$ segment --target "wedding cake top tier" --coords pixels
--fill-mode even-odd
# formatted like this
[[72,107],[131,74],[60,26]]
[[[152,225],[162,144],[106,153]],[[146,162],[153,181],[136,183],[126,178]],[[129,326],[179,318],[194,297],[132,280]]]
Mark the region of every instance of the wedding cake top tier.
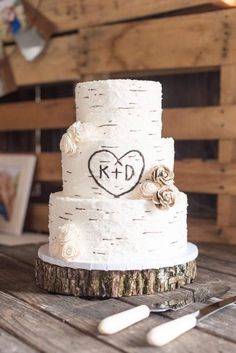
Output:
[[[161,83],[152,81],[128,80],[108,80],[104,81],[93,81],[76,84],[76,92],[77,122],[70,126],[61,139],[60,147],[62,152],[63,192],[65,196],[85,198],[115,198],[120,197],[132,199],[140,198],[140,184],[151,178],[153,168],[162,167],[169,170],[162,173],[172,173],[174,165],[174,142],[172,138],[161,138]],[[147,188],[156,189],[156,186],[148,184]]]
[[161,137],[161,130],[162,126],[161,117],[161,109],[162,91],[160,82],[151,81],[129,80],[113,79],[115,80],[103,80],[86,82],[77,84],[76,89],[76,119],[82,123],[93,123],[98,129],[100,134],[105,138],[110,138],[127,135],[131,138]]

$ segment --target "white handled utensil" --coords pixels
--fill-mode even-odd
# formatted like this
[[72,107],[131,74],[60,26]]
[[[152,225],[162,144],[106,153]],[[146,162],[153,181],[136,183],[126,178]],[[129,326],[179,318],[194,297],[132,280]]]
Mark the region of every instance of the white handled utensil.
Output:
[[152,313],[158,313],[163,312],[168,310],[175,311],[182,308],[188,304],[181,302],[178,303],[173,301],[173,305],[167,304],[156,304],[155,308],[151,309],[146,305],[141,305],[133,308],[108,317],[104,319],[99,323],[98,328],[99,333],[108,335],[116,333],[142,320],[146,318]]
[[236,295],[217,302],[191,314],[186,315],[174,320],[167,322],[152,329],[148,332],[147,337],[147,341],[150,345],[155,346],[162,346],[170,342],[184,333],[196,326],[199,321],[229,305],[236,302]]

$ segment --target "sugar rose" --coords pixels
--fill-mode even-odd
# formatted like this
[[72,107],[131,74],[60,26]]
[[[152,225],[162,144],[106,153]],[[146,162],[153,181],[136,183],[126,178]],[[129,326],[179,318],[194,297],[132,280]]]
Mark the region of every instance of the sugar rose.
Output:
[[145,181],[139,185],[139,191],[142,197],[147,200],[151,200],[152,199],[155,192],[157,192],[158,188],[156,184],[153,182],[149,181]]
[[153,168],[152,173],[152,180],[157,183],[163,185],[172,185],[174,182],[174,172],[165,166],[161,165],[162,166],[157,166]]
[[77,145],[71,133],[69,132],[68,132],[64,134],[63,135],[60,142],[60,150],[64,153],[70,155],[70,156],[76,153],[77,149]]
[[160,209],[166,210],[174,206],[178,190],[176,187],[172,186],[164,185],[155,193],[152,200],[156,207]]
[[81,125],[83,125],[79,122],[76,122],[70,126],[67,131],[67,132],[72,138],[77,145],[80,141],[80,135]]
[[79,231],[77,226],[73,222],[67,221],[69,222],[65,222],[63,225],[58,227],[58,232],[57,239],[56,237],[57,242],[64,243],[71,241],[75,241],[79,236]]
[[63,245],[61,251],[61,258],[67,261],[72,261],[79,255],[78,246],[77,242],[69,242],[64,244]]

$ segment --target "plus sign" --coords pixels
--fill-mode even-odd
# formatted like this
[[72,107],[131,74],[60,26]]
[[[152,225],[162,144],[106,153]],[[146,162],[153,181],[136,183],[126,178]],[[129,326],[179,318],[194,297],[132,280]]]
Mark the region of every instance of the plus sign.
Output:
[[123,174],[121,173],[123,172],[119,171],[118,170],[116,167],[115,171],[110,172],[115,174],[115,175],[116,180],[118,178],[118,174]]

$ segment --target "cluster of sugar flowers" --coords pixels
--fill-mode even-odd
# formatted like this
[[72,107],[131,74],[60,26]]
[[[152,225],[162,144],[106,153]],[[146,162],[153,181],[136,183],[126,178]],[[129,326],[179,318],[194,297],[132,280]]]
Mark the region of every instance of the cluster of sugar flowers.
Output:
[[66,133],[62,136],[60,143],[60,150],[66,154],[70,156],[76,153],[77,152],[80,141],[84,141],[88,140],[93,136],[95,135],[96,131],[96,130],[95,126],[91,123],[86,123],[76,122],[68,128]]
[[153,168],[151,172],[151,180],[147,180],[140,184],[140,193],[143,198],[147,200],[151,200],[158,209],[166,210],[173,206],[174,206],[178,189],[174,185],[174,172],[167,168],[166,166],[161,165]]
[[50,255],[61,260],[72,261],[78,257],[79,253],[79,232],[77,226],[73,223],[68,221],[64,224],[63,225],[58,227],[58,232],[57,237],[51,240],[49,244],[49,249]]

